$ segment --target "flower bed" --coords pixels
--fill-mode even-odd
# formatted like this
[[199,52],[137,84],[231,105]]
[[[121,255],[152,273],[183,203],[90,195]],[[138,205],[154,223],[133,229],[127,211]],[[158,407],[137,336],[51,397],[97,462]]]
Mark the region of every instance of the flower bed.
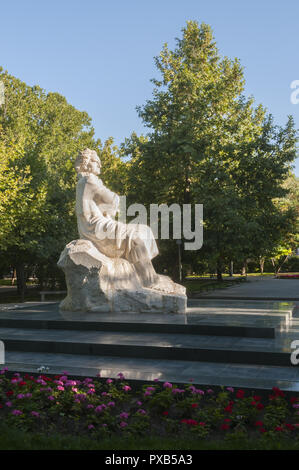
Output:
[[276,278],[279,279],[299,279],[299,273],[282,273],[284,274],[280,274],[276,275]]
[[0,372],[0,415],[2,423],[30,432],[59,433],[92,437],[97,439],[118,436],[159,436],[164,437],[176,435],[181,438],[210,439],[231,439],[243,437],[280,440],[281,436],[299,440],[299,393],[287,397],[283,391],[274,387],[269,394],[259,394],[229,387],[218,390],[211,388],[199,388],[190,382],[182,388],[168,382],[149,384],[133,390],[120,372],[117,379],[85,378],[80,380],[69,378],[66,372],[54,377],[43,375],[36,376],[15,374],[10,377],[5,369]]

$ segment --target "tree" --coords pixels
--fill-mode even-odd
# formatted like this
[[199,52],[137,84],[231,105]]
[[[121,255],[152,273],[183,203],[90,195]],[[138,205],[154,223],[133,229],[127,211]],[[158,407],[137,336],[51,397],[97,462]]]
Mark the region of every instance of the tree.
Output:
[[[279,223],[284,219],[272,200],[283,195],[281,182],[285,177],[295,156],[295,146],[296,140],[293,122],[290,118],[285,129],[274,126],[272,117],[266,115],[266,110],[260,105],[255,108],[253,98],[246,99],[243,95],[244,87],[243,72],[239,61],[220,57],[210,27],[204,23],[199,26],[197,22],[189,21],[183,31],[182,39],[177,39],[177,46],[172,52],[165,43],[161,53],[155,60],[162,79],[154,79],[153,98],[137,110],[144,123],[151,130],[146,137],[133,135],[122,146],[123,153],[131,158],[128,170],[127,189],[135,198],[135,202],[193,204],[201,202],[204,206],[204,245],[200,252],[200,257],[207,257],[212,268],[216,269],[220,280],[224,265],[235,259],[245,259],[253,253],[260,251],[255,239],[262,243],[264,232],[279,231]],[[194,258],[193,252],[184,252],[185,263]],[[273,233],[269,244],[275,244],[277,240]]]
[[[77,237],[77,225],[74,211],[75,199],[76,175],[73,164],[79,150],[88,147],[96,150],[105,160],[105,173],[115,184],[116,178],[112,178],[112,169],[121,164],[111,139],[102,146],[101,142],[95,139],[91,120],[87,113],[78,110],[68,103],[65,98],[57,93],[47,93],[38,86],[31,87],[0,69],[0,81],[4,82],[5,102],[0,108],[1,148],[2,161],[1,176],[6,190],[1,193],[3,207],[7,208],[2,211],[2,224],[0,248],[3,256],[10,259],[12,264],[17,267],[17,278],[20,295],[24,299],[25,277],[24,269],[26,264],[38,264],[41,272],[43,266],[50,266],[55,272],[58,256],[66,243]],[[11,185],[9,192],[6,188]]]

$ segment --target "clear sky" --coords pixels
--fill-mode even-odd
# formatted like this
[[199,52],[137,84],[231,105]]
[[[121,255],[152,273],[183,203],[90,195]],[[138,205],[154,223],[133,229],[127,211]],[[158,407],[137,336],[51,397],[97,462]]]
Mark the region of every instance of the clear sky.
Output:
[[[77,0],[0,0],[0,65],[30,85],[37,84],[49,91],[56,91],[62,94],[78,109],[87,111],[92,118],[97,135],[102,141],[111,135],[118,145],[135,130],[139,134],[145,131],[135,109],[136,105],[142,105],[151,95],[153,85],[149,79],[158,75],[155,69],[153,57],[158,55],[165,41],[174,48],[176,37],[181,37],[181,29],[189,19],[211,24],[220,53],[231,58],[238,57],[243,65],[246,81],[246,94],[254,96],[257,103],[262,103],[274,116],[276,123],[284,126],[288,114],[292,114],[299,129],[299,104],[290,104],[291,82],[299,79],[299,0]],[[299,177],[299,163],[297,158],[296,173]]]

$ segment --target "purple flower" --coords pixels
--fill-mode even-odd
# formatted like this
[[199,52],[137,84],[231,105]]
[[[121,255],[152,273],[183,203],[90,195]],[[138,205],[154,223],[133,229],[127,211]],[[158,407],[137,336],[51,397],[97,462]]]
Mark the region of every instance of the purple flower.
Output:
[[51,401],[55,400],[54,396],[48,396],[48,399]]
[[89,426],[88,424],[88,428],[89,430],[94,429],[94,425],[90,424]]
[[208,389],[207,392],[208,394],[212,394],[215,392],[211,389]]
[[96,407],[95,410],[96,413],[101,413],[103,409],[102,405],[100,405]]
[[111,401],[110,403],[109,401],[107,405],[111,407],[114,407],[115,406],[115,402]]
[[12,411],[12,414],[16,416],[24,414],[22,412],[22,411],[16,409]]
[[94,405],[90,404],[88,404],[87,407],[87,409],[93,409],[94,407]]
[[124,428],[125,427],[128,425],[126,422],[122,421],[121,423],[120,421],[120,427]]
[[83,382],[85,384],[87,384],[93,382],[93,379],[89,378],[85,378]]
[[40,414],[38,412],[34,411],[33,412],[32,410],[31,415],[35,417],[40,417]]
[[137,401],[137,405],[141,406],[143,403],[141,401]]
[[4,404],[8,407],[11,407],[12,406],[12,402],[9,401]]
[[168,382],[165,382],[163,385],[164,388],[172,388],[172,384]]
[[17,397],[17,399],[21,399],[25,398],[25,395],[23,394],[18,394]]
[[147,387],[146,390],[147,391],[155,391],[155,388],[150,386],[151,387]]
[[129,416],[129,414],[125,412],[121,412],[123,413],[120,413],[119,417],[122,419],[127,419]]
[[137,409],[137,413],[142,414],[140,415],[145,415],[146,413],[147,412],[143,409],[139,409],[138,411]]

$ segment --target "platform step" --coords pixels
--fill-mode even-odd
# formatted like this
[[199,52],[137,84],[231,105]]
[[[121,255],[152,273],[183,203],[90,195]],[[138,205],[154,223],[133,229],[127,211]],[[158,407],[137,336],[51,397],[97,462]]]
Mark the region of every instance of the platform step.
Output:
[[187,334],[171,334],[161,333],[153,334],[149,333],[80,331],[62,330],[0,328],[0,338],[4,343],[6,351],[43,352],[87,355],[94,356],[113,356],[136,357],[152,359],[162,359],[234,363],[243,364],[273,365],[280,366],[292,366],[290,359],[290,345],[281,344],[273,339],[224,337]]

